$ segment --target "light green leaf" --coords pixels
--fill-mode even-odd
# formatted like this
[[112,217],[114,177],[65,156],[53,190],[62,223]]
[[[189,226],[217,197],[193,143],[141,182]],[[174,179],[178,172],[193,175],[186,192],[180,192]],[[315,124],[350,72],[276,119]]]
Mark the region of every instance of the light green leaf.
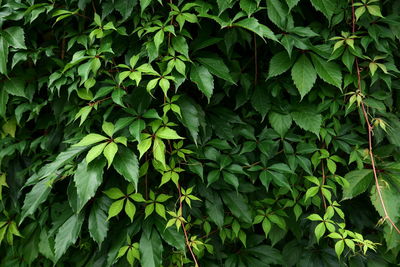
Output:
[[176,131],[170,128],[166,127],[162,127],[156,132],[156,136],[159,138],[164,139],[183,139],[183,137],[180,137],[176,132]]
[[131,221],[132,223],[133,219],[134,215],[135,215],[136,209],[135,205],[129,200],[127,200],[125,206],[125,213],[127,214]]
[[294,82],[302,98],[311,90],[316,80],[317,75],[315,70],[307,56],[303,54],[304,55],[301,55],[292,68],[291,75]]
[[108,143],[106,142],[99,144],[95,146],[90,149],[86,156],[86,163],[88,164],[100,155],[102,155],[101,154]]
[[116,143],[112,142],[110,142],[104,149],[103,153],[106,158],[108,162],[108,168],[110,167],[113,161],[114,157],[118,150],[118,145]]
[[383,18],[382,14],[381,13],[380,9],[378,5],[368,5],[367,8],[368,11],[371,15]]
[[316,71],[319,77],[324,80],[324,81],[341,89],[342,81],[342,76],[340,68],[340,66],[335,63],[330,61],[324,60],[320,57],[314,54],[310,54]]
[[335,247],[335,251],[338,257],[340,257],[340,256],[342,253],[344,249],[344,245],[345,245],[343,240],[340,240],[336,242]]
[[105,121],[102,125],[102,129],[104,132],[105,133],[110,137],[112,137],[112,136],[114,132],[114,125],[112,123],[108,122]]
[[214,85],[214,81],[213,77],[210,73],[207,68],[201,65],[197,64],[193,65],[191,70],[190,77],[191,81],[195,83],[200,91],[209,99],[210,99],[213,93]]
[[148,151],[151,146],[152,142],[152,138],[150,136],[149,138],[142,140],[137,146],[138,149],[140,154],[139,158],[141,158],[144,154],[144,153]]
[[291,114],[293,119],[298,126],[303,129],[307,131],[309,131],[317,135],[318,136],[322,122],[322,118],[321,114],[317,114],[309,112],[292,112]]
[[163,166],[166,166],[165,159],[165,145],[163,141],[159,138],[156,137],[154,140],[153,147],[153,155],[155,159],[161,163],[162,163]]
[[317,241],[317,243],[318,243],[320,239],[324,234],[326,230],[326,228],[323,222],[319,223],[316,227],[314,231]]
[[87,134],[82,140],[76,144],[73,145],[73,147],[76,146],[85,146],[92,145],[92,144],[100,142],[108,139],[108,138],[98,134]]
[[348,186],[344,187],[343,190],[343,200],[349,199],[353,198],[366,191],[369,187],[370,186],[373,179],[373,173],[371,169],[361,169],[363,170],[358,170],[352,171],[346,174],[344,178],[348,181]]
[[108,220],[113,217],[116,216],[122,211],[124,204],[125,199],[120,199],[122,200],[118,200],[114,202],[113,202],[109,209],[108,213],[108,217],[107,220]]
[[124,147],[120,147],[117,154],[116,154],[113,166],[118,173],[126,180],[134,185],[136,192],[139,180],[139,165],[138,160],[134,152],[129,149]]

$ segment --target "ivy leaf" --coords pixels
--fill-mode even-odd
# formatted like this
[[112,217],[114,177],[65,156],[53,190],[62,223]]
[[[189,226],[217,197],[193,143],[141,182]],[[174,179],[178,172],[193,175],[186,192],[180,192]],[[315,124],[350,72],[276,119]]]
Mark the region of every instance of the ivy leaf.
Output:
[[280,28],[284,30],[286,27],[286,20],[288,16],[288,12],[284,5],[282,5],[280,1],[271,0],[267,0],[267,10],[269,19],[276,25]]
[[339,65],[338,65],[333,62],[327,61],[316,55],[312,54],[311,53],[311,57],[316,71],[319,77],[324,80],[324,81],[341,89],[342,80],[342,76]]
[[271,108],[271,104],[269,100],[267,89],[267,88],[259,86],[257,86],[254,91],[254,93],[251,99],[251,102],[255,110],[261,114],[262,120],[263,121],[266,115],[270,109]]
[[241,27],[250,31],[256,34],[262,38],[262,39],[266,38],[270,39],[274,41],[278,41],[276,37],[272,31],[268,27],[264,25],[259,23],[257,19],[253,17],[249,18],[247,18],[240,21],[236,22],[231,26],[234,26]]
[[11,95],[23,97],[28,99],[28,98],[25,91],[25,84],[24,80],[15,78],[9,80],[6,80],[4,83],[3,88]]
[[51,190],[50,179],[51,178],[47,178],[40,181],[35,185],[33,187],[31,191],[26,195],[22,209],[20,224],[21,224],[26,217],[33,214],[41,203],[43,203],[47,198]]
[[87,134],[82,140],[76,144],[72,145],[75,146],[85,146],[92,145],[92,144],[100,142],[108,139],[107,137],[97,134]]
[[84,161],[79,164],[74,176],[74,180],[80,204],[78,208],[78,213],[87,202],[90,199],[94,196],[98,188],[101,184],[103,180],[103,171],[105,164],[105,160],[98,160],[89,165]]
[[139,165],[138,160],[134,152],[129,149],[124,147],[120,147],[115,157],[114,161],[113,166],[118,173],[125,178],[128,182],[133,184],[135,188],[136,192],[139,180]]
[[4,37],[1,34],[0,37],[0,73],[3,74],[7,74],[7,70],[8,54],[8,44]]
[[163,248],[161,239],[157,232],[153,230],[149,233],[145,231],[142,233],[139,246],[141,254],[141,258],[140,262],[142,266],[149,267],[157,267],[162,266],[162,256]]
[[143,14],[144,10],[149,6],[152,1],[153,0],[140,0],[141,14]]
[[227,81],[234,84],[235,83],[230,73],[228,68],[225,64],[223,60],[219,57],[215,55],[210,55],[212,56],[204,57],[200,57],[196,59],[198,60],[201,64],[207,68],[209,72],[217,76],[218,77]]
[[89,216],[88,223],[88,227],[90,235],[94,241],[96,241],[99,246],[100,247],[105,238],[106,238],[109,226],[109,224],[107,218],[107,208],[103,197],[95,201],[91,209]]
[[310,0],[315,9],[323,13],[329,21],[335,12],[336,8],[338,5],[336,0]]
[[315,70],[311,62],[307,57],[305,54],[301,55],[292,68],[291,75],[294,82],[301,96],[301,99],[311,90],[316,80],[317,75]]
[[91,148],[88,152],[86,156],[86,160],[87,164],[88,164],[100,155],[103,151],[105,147],[108,143],[106,142],[99,144]]
[[104,148],[103,153],[106,158],[108,162],[108,168],[110,167],[113,161],[114,157],[118,150],[118,145],[116,143],[112,142],[111,142]]
[[273,129],[282,137],[283,137],[290,128],[292,124],[292,118],[290,114],[285,115],[273,112],[270,112],[268,117],[269,119],[269,121]]
[[309,131],[319,136],[319,132],[321,127],[322,122],[322,118],[321,114],[317,114],[309,112],[304,111],[302,112],[292,112],[291,114],[293,119],[298,126],[303,129],[307,131]]
[[162,127],[156,132],[156,136],[159,138],[164,139],[184,139],[178,135],[175,130],[172,129],[167,127]]
[[230,209],[234,216],[235,216],[243,221],[243,222],[250,223],[252,222],[252,218],[250,209],[247,202],[243,196],[234,192],[229,192],[225,191],[220,193],[224,202],[226,206]]
[[273,56],[270,61],[269,65],[269,69],[268,78],[271,78],[279,75],[287,71],[291,66],[293,62],[286,51],[281,51]]
[[213,93],[214,85],[214,81],[213,77],[206,67],[205,67],[201,65],[194,64],[191,70],[190,77],[190,78],[197,86],[200,91],[210,100],[211,97]]
[[24,34],[24,30],[21,27],[15,26],[5,29],[2,33],[2,36],[6,39],[9,45],[17,49],[26,49]]
[[371,169],[361,169],[363,170],[358,170],[352,171],[346,174],[344,178],[348,181],[348,186],[344,187],[343,190],[343,200],[354,198],[356,196],[366,191],[369,187],[370,186],[373,179],[373,173]]
[[79,235],[84,218],[84,216],[81,212],[80,214],[74,214],[67,220],[61,226],[58,230],[56,235],[55,242],[55,256],[57,262],[71,245],[75,243]]
[[166,166],[165,159],[165,145],[163,141],[159,138],[155,138],[154,140],[153,147],[153,154],[154,158],[158,161],[164,166]]

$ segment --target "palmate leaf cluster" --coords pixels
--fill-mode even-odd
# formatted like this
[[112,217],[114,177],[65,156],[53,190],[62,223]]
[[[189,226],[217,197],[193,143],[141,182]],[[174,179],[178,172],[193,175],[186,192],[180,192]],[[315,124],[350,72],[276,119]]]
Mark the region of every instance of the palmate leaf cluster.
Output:
[[[399,81],[400,2],[393,0],[206,0],[104,0],[100,1],[78,0],[0,0],[0,266],[194,266],[197,260],[199,266],[368,266],[392,266],[400,261],[400,237],[387,218],[400,225],[400,158]],[[372,148],[376,166],[377,180],[369,151],[368,126],[362,111],[363,107],[371,124]]]

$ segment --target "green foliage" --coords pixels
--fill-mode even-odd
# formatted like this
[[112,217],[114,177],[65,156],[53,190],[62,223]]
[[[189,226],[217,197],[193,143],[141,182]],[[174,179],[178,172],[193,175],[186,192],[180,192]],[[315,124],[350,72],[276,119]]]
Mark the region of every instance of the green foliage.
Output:
[[400,1],[350,0],[230,0],[156,1],[152,0],[50,1],[2,0],[0,5],[0,266],[197,266],[257,266],[392,266],[400,262],[400,235],[391,225],[400,225],[400,158],[399,81]]

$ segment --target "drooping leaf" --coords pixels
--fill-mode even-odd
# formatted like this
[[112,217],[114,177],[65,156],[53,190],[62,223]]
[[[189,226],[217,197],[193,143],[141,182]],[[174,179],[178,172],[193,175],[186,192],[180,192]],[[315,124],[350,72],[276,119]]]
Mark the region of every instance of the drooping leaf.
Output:
[[320,130],[322,122],[322,116],[319,114],[317,114],[309,112],[292,112],[291,115],[295,123],[301,128],[307,131],[309,131],[317,135],[319,135]]
[[80,233],[84,218],[83,214],[74,214],[61,225],[57,232],[55,239],[55,258],[57,262],[61,257],[67,250],[69,247],[75,243]]
[[349,185],[348,186],[343,188],[343,200],[353,198],[366,191],[370,186],[373,179],[373,173],[371,169],[364,169],[360,170],[355,170],[348,173],[346,175],[344,178],[348,181]]
[[118,173],[126,180],[134,185],[136,192],[139,181],[139,165],[137,157],[134,152],[133,152],[129,149],[124,147],[120,147],[115,157],[114,161],[113,166]]
[[211,96],[212,96],[214,88],[214,81],[213,77],[210,73],[207,68],[201,65],[194,65],[191,70],[190,79],[196,84],[200,91],[204,93],[204,94],[209,100]]
[[141,254],[141,265],[145,267],[157,267],[161,265],[162,263],[162,256],[163,248],[161,240],[159,234],[154,230],[149,233],[145,232],[141,235],[139,247]]

